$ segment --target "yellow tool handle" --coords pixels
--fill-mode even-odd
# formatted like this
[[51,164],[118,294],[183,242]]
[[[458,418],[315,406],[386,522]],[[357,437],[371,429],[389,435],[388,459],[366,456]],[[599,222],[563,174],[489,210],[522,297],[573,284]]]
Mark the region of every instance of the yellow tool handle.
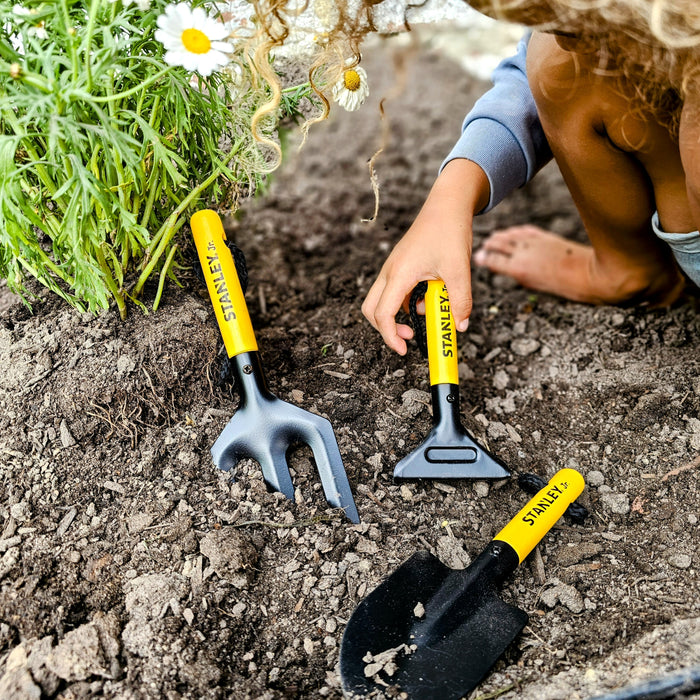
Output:
[[195,243],[217,320],[224,342],[229,357],[257,350],[258,348],[249,314],[232,255],[225,243],[226,238],[222,222],[217,213],[211,210],[200,210],[191,217],[190,223]]
[[425,296],[425,306],[426,328],[430,381],[431,385],[444,384],[459,384],[458,371],[457,342],[455,325],[445,284],[440,280],[430,280]]
[[494,540],[504,541],[514,549],[521,563],[532,550],[582,492],[585,485],[582,475],[574,469],[562,469],[556,473],[546,486],[541,489],[508,524],[495,536]]

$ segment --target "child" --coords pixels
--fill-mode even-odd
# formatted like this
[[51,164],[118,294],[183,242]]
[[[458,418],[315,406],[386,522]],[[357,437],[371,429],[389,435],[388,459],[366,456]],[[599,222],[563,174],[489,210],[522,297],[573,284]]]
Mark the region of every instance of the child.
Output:
[[[508,9],[507,19],[541,27],[523,39],[515,56],[501,63],[494,74],[494,87],[481,98],[464,120],[462,136],[449,155],[416,220],[390,254],[363,303],[362,311],[390,347],[402,355],[414,331],[394,319],[414,286],[423,279],[445,280],[458,330],[466,330],[472,306],[470,260],[498,274],[509,275],[528,288],[580,302],[606,304],[645,302],[656,305],[671,304],[682,291],[686,276],[700,286],[700,77],[696,73],[700,43],[696,0],[675,0],[672,14],[657,0],[597,0],[593,9],[580,9],[586,3],[563,0],[517,0],[497,6]],[[553,155],[578,209],[591,246],[570,241],[528,224],[494,232],[472,256],[472,217],[495,206],[510,191],[526,183]],[[485,12],[491,0],[473,0],[470,4]]]

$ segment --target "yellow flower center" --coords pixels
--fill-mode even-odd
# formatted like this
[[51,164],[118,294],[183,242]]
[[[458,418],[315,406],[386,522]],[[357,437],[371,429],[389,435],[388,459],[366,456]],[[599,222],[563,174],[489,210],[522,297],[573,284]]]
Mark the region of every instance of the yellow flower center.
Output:
[[357,71],[353,69],[349,69],[344,72],[343,82],[344,80],[344,87],[348,90],[352,92],[356,91],[361,85],[361,80],[360,76]]
[[190,52],[196,54],[205,54],[211,49],[211,41],[202,31],[192,28],[188,28],[183,31],[181,37],[184,47]]

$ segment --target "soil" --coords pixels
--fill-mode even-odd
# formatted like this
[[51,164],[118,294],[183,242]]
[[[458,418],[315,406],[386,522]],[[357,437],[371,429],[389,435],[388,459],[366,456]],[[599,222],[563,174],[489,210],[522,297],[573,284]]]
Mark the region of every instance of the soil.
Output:
[[[209,449],[239,404],[235,387],[220,381],[223,347],[208,297],[193,272],[184,269],[156,314],[133,311],[124,323],[113,310],[93,317],[45,297],[29,310],[3,290],[0,330],[0,478],[0,698],[342,698],[337,667],[343,626],[361,599],[409,556],[426,549],[454,568],[463,568],[529,499],[514,477],[528,472],[549,479],[561,466],[579,469],[588,483],[580,502],[590,512],[582,525],[563,518],[502,588],[502,597],[527,611],[531,621],[472,697],[584,698],[700,663],[698,476],[700,386],[698,296],[689,290],[672,309],[589,307],[535,294],[478,269],[474,279],[475,308],[469,331],[460,338],[462,423],[510,468],[514,478],[491,484],[466,480],[394,483],[393,466],[424,439],[432,423],[427,364],[414,345],[403,359],[386,349],[359,312],[362,300],[391,247],[410,224],[457,134],[463,114],[486,86],[426,44],[413,49],[399,42],[374,47],[365,57],[374,96],[359,114],[341,113],[313,129],[303,150],[291,154],[263,197],[248,202],[227,228],[246,255],[250,277],[247,298],[270,388],[284,400],[331,419],[362,520],[354,526],[326,504],[308,447],[289,453],[297,500],[267,490],[257,463],[245,459],[235,470],[235,482],[212,465]],[[555,166],[548,166],[531,184],[478,220],[478,238],[498,226],[529,221],[580,239],[581,226]],[[370,224],[375,202],[366,165],[384,132],[390,137],[375,165],[382,190],[379,216]]]

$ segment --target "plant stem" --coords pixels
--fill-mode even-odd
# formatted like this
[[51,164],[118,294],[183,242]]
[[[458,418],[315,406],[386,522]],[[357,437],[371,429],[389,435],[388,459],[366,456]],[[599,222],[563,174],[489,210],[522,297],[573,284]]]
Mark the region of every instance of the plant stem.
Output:
[[148,197],[140,223],[142,227],[146,228],[151,215],[155,199],[159,196],[163,185],[159,179],[158,182],[151,182],[157,175],[157,169],[154,169],[147,185],[149,193]]
[[23,70],[18,78],[26,84],[37,89],[46,94],[51,94],[52,89],[48,81],[39,74],[31,72],[26,72]]
[[157,311],[162,295],[166,277],[173,260],[178,247],[176,243],[172,248],[168,256],[165,261],[159,277],[159,283],[155,299],[152,307],[154,312]]
[[85,60],[86,84],[85,88],[88,93],[92,92],[91,48],[94,29],[100,0],[92,0],[88,13],[88,23],[83,44],[85,47]]
[[98,244],[94,246],[95,257],[99,265],[103,272],[105,282],[108,288],[116,302],[119,310],[120,318],[125,321],[127,314],[126,306],[123,294],[115,282],[112,272],[107,263],[102,248],[102,244]]
[[[39,251],[40,263],[42,269],[46,268],[58,278],[65,282],[68,285],[72,287],[74,284],[74,278],[64,272],[48,257],[44,251]],[[25,267],[36,279],[41,280],[43,276],[40,271],[32,266],[27,259],[20,255],[17,258],[21,265]],[[55,285],[46,284],[51,288],[55,288]],[[60,294],[64,298],[69,299],[65,294]]]
[[283,94],[294,94],[302,91],[305,93],[310,90],[311,86],[310,82],[306,82],[301,84],[295,85],[282,89],[281,92]]
[[73,82],[76,83],[79,77],[79,63],[74,41],[75,31],[72,25],[67,2],[66,0],[61,0],[61,7],[63,14],[65,27],[65,32],[68,38],[68,42],[70,50],[71,63],[72,67],[72,74]]
[[237,153],[243,142],[242,138],[233,145],[231,150],[219,167],[215,168],[211,175],[190,192],[181,202],[154,237],[147,250],[146,258],[149,262],[143,270],[133,290],[133,296],[139,296],[148,278],[154,269],[163,252],[174,235],[185,222],[181,221],[178,225],[178,220],[184,211],[220,176],[224,169]]
[[48,171],[42,163],[43,159],[33,147],[25,131],[19,123],[13,111],[6,109],[2,109],[2,116],[11,126],[15,135],[19,137],[20,142],[33,162],[34,168],[43,184],[47,189],[55,203],[64,211],[66,207],[65,200],[63,199],[56,200],[54,196],[57,190],[55,184]]
[[107,103],[125,98],[135,94],[146,87],[151,85],[173,69],[169,66],[168,66],[136,86],[122,92],[109,95],[91,97],[92,101],[98,103]]

